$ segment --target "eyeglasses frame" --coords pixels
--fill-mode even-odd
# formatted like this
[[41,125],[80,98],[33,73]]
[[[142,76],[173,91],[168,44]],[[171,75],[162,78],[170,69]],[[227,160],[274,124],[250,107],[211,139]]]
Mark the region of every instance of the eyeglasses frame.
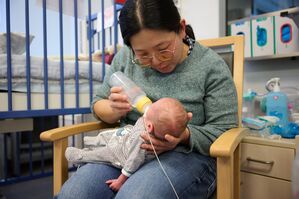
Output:
[[147,67],[151,65],[153,57],[155,56],[159,61],[163,62],[171,60],[174,56],[174,55],[176,48],[176,42],[177,38],[175,35],[174,42],[173,50],[166,49],[166,50],[159,51],[159,53],[164,52],[168,52],[172,53],[172,56],[169,58],[165,60],[161,60],[157,57],[155,55],[155,51],[151,57],[143,56],[147,59],[151,59],[152,60],[148,63],[150,64],[145,65],[143,64],[139,61],[140,59],[141,58],[137,58],[135,57],[134,59],[134,55],[135,55],[133,50],[132,49],[133,53],[132,63],[135,64],[136,64],[142,67]]

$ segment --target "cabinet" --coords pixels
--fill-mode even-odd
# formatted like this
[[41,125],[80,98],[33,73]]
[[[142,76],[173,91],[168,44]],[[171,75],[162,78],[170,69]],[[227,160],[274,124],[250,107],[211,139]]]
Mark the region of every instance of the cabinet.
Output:
[[292,187],[291,182],[292,170],[292,166],[296,151],[296,147],[299,143],[299,138],[295,139],[290,139],[272,140],[261,138],[248,136],[241,142],[241,199],[292,199]]

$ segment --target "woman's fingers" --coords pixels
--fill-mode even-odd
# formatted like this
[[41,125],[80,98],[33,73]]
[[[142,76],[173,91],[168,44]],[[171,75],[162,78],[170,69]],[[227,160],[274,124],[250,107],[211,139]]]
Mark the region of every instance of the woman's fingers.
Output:
[[120,86],[113,86],[110,90],[111,93],[117,93],[118,92],[119,93],[123,91],[122,87]]
[[[152,154],[152,155],[154,154],[154,150],[152,145],[150,144],[142,144],[141,147],[142,149],[146,150],[148,154]],[[155,151],[158,155],[166,151],[169,151],[164,149],[165,148],[161,149],[158,149],[161,147],[158,147],[154,146],[155,150]]]
[[165,138],[169,143],[172,143],[172,145],[176,145],[180,142],[180,138],[175,137],[169,134],[167,134],[166,133]]
[[145,141],[146,143],[150,144],[152,142],[153,145],[158,146],[165,145],[162,140],[157,139],[157,138],[150,134],[146,132],[145,132],[141,134],[141,136]]
[[116,109],[122,110],[122,108],[125,112],[125,110],[127,111],[131,109],[131,105],[127,102],[111,102],[111,108]]
[[150,142],[149,138],[151,138],[151,140],[153,144],[153,145],[158,146],[165,146],[170,147],[174,145],[177,145],[180,139],[170,135],[171,134],[166,134],[165,136],[165,140],[161,140],[155,137],[154,135],[146,133],[147,132],[145,132],[141,134],[141,136],[147,143],[151,143]]
[[122,102],[128,102],[128,97],[126,95],[118,93],[111,93],[108,98],[110,101],[117,102],[117,101]]
[[111,103],[110,102],[110,107],[111,107],[113,111],[121,116],[125,116],[126,114],[132,110],[132,108],[128,101],[128,96],[122,93],[122,88],[120,87],[112,87],[110,90],[111,93],[108,98],[109,99]]
[[[168,140],[161,140],[156,138],[152,135],[149,134],[145,132],[141,134],[142,139],[145,141],[141,146],[141,148],[147,150],[149,152],[153,152],[153,147],[154,147],[157,153],[159,154],[166,151],[172,150],[176,145],[176,143],[172,143],[167,141]],[[152,142],[153,146],[151,145]]]

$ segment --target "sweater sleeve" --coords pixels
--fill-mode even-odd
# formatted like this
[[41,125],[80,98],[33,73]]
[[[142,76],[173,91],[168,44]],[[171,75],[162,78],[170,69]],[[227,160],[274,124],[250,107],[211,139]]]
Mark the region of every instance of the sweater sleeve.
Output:
[[93,99],[91,105],[91,111],[96,119],[100,120],[94,112],[94,104],[98,101],[102,99],[107,99],[110,93],[109,79],[112,74],[117,71],[123,71],[125,66],[122,64],[125,59],[128,50],[127,47],[123,47],[114,57],[110,67],[109,68],[106,73],[103,81],[99,89]]
[[209,155],[209,150],[212,143],[224,132],[232,128],[237,127],[238,120],[237,113],[238,108],[237,103],[237,96],[235,86],[230,73],[228,67],[225,62],[221,59],[210,59],[214,61],[207,61],[208,68],[206,76],[205,93],[203,100],[204,112],[204,123],[200,125],[193,124],[189,124],[188,126],[190,133],[189,147],[180,148],[179,151],[187,153],[193,151],[195,151],[205,155]]

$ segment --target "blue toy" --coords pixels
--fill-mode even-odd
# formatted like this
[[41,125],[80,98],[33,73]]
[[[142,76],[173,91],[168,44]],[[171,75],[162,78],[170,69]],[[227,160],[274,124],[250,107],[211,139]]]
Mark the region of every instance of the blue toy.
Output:
[[299,125],[295,123],[291,122],[290,122],[287,127],[288,135],[287,133],[289,139],[290,138],[295,138],[296,135],[299,135]]

